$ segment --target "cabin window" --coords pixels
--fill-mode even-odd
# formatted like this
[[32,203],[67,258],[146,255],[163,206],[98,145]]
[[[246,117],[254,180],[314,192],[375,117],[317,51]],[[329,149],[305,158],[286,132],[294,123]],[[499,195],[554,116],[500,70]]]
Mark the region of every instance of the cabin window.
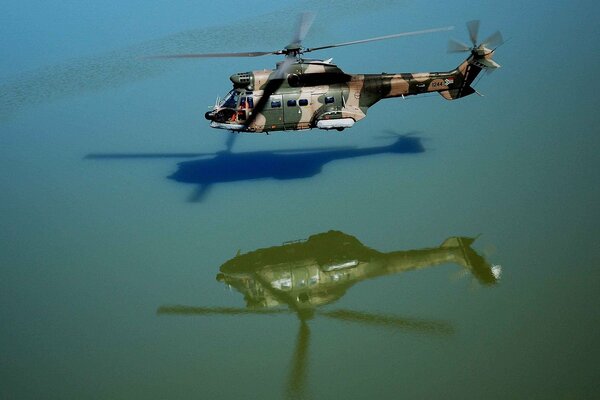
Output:
[[325,98],[325,104],[330,104],[335,102],[335,100],[333,96],[328,96],[326,97]]
[[306,99],[300,99],[298,103],[301,106],[307,106],[308,104],[308,100]]
[[250,95],[249,97],[241,97],[239,109],[250,109],[254,107],[253,99]]
[[297,300],[302,303],[305,303],[309,301],[310,299],[307,293],[306,292],[298,295]]
[[287,102],[287,106],[290,107],[295,107],[297,104],[296,100],[288,100]]
[[281,101],[277,101],[279,100],[276,101],[272,101],[271,104],[271,108],[280,108],[281,106]]

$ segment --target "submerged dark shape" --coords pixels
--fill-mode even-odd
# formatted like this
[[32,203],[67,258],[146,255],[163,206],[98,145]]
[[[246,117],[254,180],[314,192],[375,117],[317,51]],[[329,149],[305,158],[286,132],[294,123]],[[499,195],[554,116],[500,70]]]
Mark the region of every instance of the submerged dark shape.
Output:
[[450,237],[437,247],[384,253],[365,246],[355,237],[339,231],[331,231],[313,235],[305,240],[291,242],[238,255],[222,264],[216,279],[234,288],[244,296],[246,308],[199,307],[176,305],[158,307],[157,314],[186,315],[231,315],[250,314],[265,315],[292,313],[298,317],[300,325],[290,369],[286,392],[288,398],[305,397],[310,331],[307,321],[316,316],[422,334],[449,335],[455,331],[450,323],[351,310],[317,310],[322,306],[334,303],[347,293],[350,287],[363,280],[451,263],[457,264],[469,271],[481,284],[490,285],[497,283],[500,275],[499,267],[492,266],[471,247],[475,239],[467,237]]

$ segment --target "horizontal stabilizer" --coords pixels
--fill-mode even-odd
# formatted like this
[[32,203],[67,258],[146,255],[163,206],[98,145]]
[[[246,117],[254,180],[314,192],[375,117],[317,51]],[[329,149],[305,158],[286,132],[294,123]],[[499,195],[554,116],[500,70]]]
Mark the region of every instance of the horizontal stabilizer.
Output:
[[441,96],[448,100],[452,100],[467,96],[476,92],[475,91],[471,86],[466,86],[464,87],[455,89],[451,89],[440,91],[439,92]]
[[496,69],[501,67],[502,66],[490,58],[482,58],[480,59],[474,60],[473,63],[483,68],[490,69]]
[[443,248],[451,248],[465,246],[469,247],[474,241],[476,239],[464,237],[450,237],[443,242],[440,247]]

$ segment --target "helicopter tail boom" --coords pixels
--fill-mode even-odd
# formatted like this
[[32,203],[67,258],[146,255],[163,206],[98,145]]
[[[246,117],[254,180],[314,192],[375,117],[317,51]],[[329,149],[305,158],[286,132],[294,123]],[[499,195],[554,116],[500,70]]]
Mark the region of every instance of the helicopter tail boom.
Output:
[[479,74],[483,71],[491,71],[500,67],[492,58],[494,51],[480,45],[479,47],[472,49],[470,56],[454,69],[446,72],[431,72],[369,75],[365,75],[365,87],[371,94],[369,106],[384,98],[401,97],[437,92],[447,100],[453,100],[467,96],[477,92],[472,85]]
[[492,59],[493,52],[485,48],[473,50],[471,55],[452,72],[450,79],[453,83],[452,87],[445,90],[439,91],[441,96],[448,100],[453,100],[470,95],[477,92],[472,86],[475,79],[483,70],[488,71],[493,71],[501,66]]

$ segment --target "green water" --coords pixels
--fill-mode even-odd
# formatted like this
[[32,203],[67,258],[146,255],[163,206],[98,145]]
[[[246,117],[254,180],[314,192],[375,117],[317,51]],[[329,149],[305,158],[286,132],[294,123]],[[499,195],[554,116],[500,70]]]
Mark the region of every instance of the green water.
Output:
[[[236,137],[226,160],[227,132],[210,129],[202,117],[208,106],[229,90],[229,74],[274,66],[275,58],[148,65],[125,57],[159,49],[190,51],[276,50],[292,33],[282,15],[297,12],[298,6],[258,3],[246,16],[257,18],[247,41],[233,42],[245,21],[216,6],[141,4],[96,6],[61,3],[49,10],[39,3],[2,6],[4,19],[0,81],[3,118],[0,131],[0,399],[24,399],[439,398],[548,398],[569,399],[596,398],[598,389],[599,265],[599,121],[596,72],[600,66],[595,2],[556,2],[489,4],[358,3],[335,19],[330,16],[341,3],[308,3],[318,9],[315,26],[305,41],[313,46],[455,23],[455,32],[323,52],[348,73],[446,70],[458,65],[463,56],[444,53],[448,37],[467,40],[463,22],[480,17],[483,37],[499,28],[509,40],[494,57],[504,68],[482,79],[476,88],[483,94],[448,103],[439,96],[410,100],[386,100],[371,108],[367,118],[343,133],[319,131]],[[288,297],[261,287],[277,299],[271,307],[248,308],[243,292],[217,279],[222,265],[235,257],[333,230],[345,233],[378,254],[436,249],[451,237],[476,238],[471,248],[488,269],[500,266],[502,273],[495,284],[484,284],[456,257],[405,260],[401,270],[320,293],[332,301],[308,302],[308,310],[298,311]],[[233,170],[276,155],[296,179],[226,179],[227,162]],[[301,259],[359,260],[355,253],[346,257],[298,246]],[[135,157],[85,158],[98,153],[139,155]],[[295,293],[297,299],[316,299],[314,292]],[[219,48],[212,38],[223,38],[230,48]],[[396,140],[402,143],[400,152],[387,151]],[[210,31],[211,41],[193,46]],[[366,148],[379,148],[375,154],[361,155]]]

